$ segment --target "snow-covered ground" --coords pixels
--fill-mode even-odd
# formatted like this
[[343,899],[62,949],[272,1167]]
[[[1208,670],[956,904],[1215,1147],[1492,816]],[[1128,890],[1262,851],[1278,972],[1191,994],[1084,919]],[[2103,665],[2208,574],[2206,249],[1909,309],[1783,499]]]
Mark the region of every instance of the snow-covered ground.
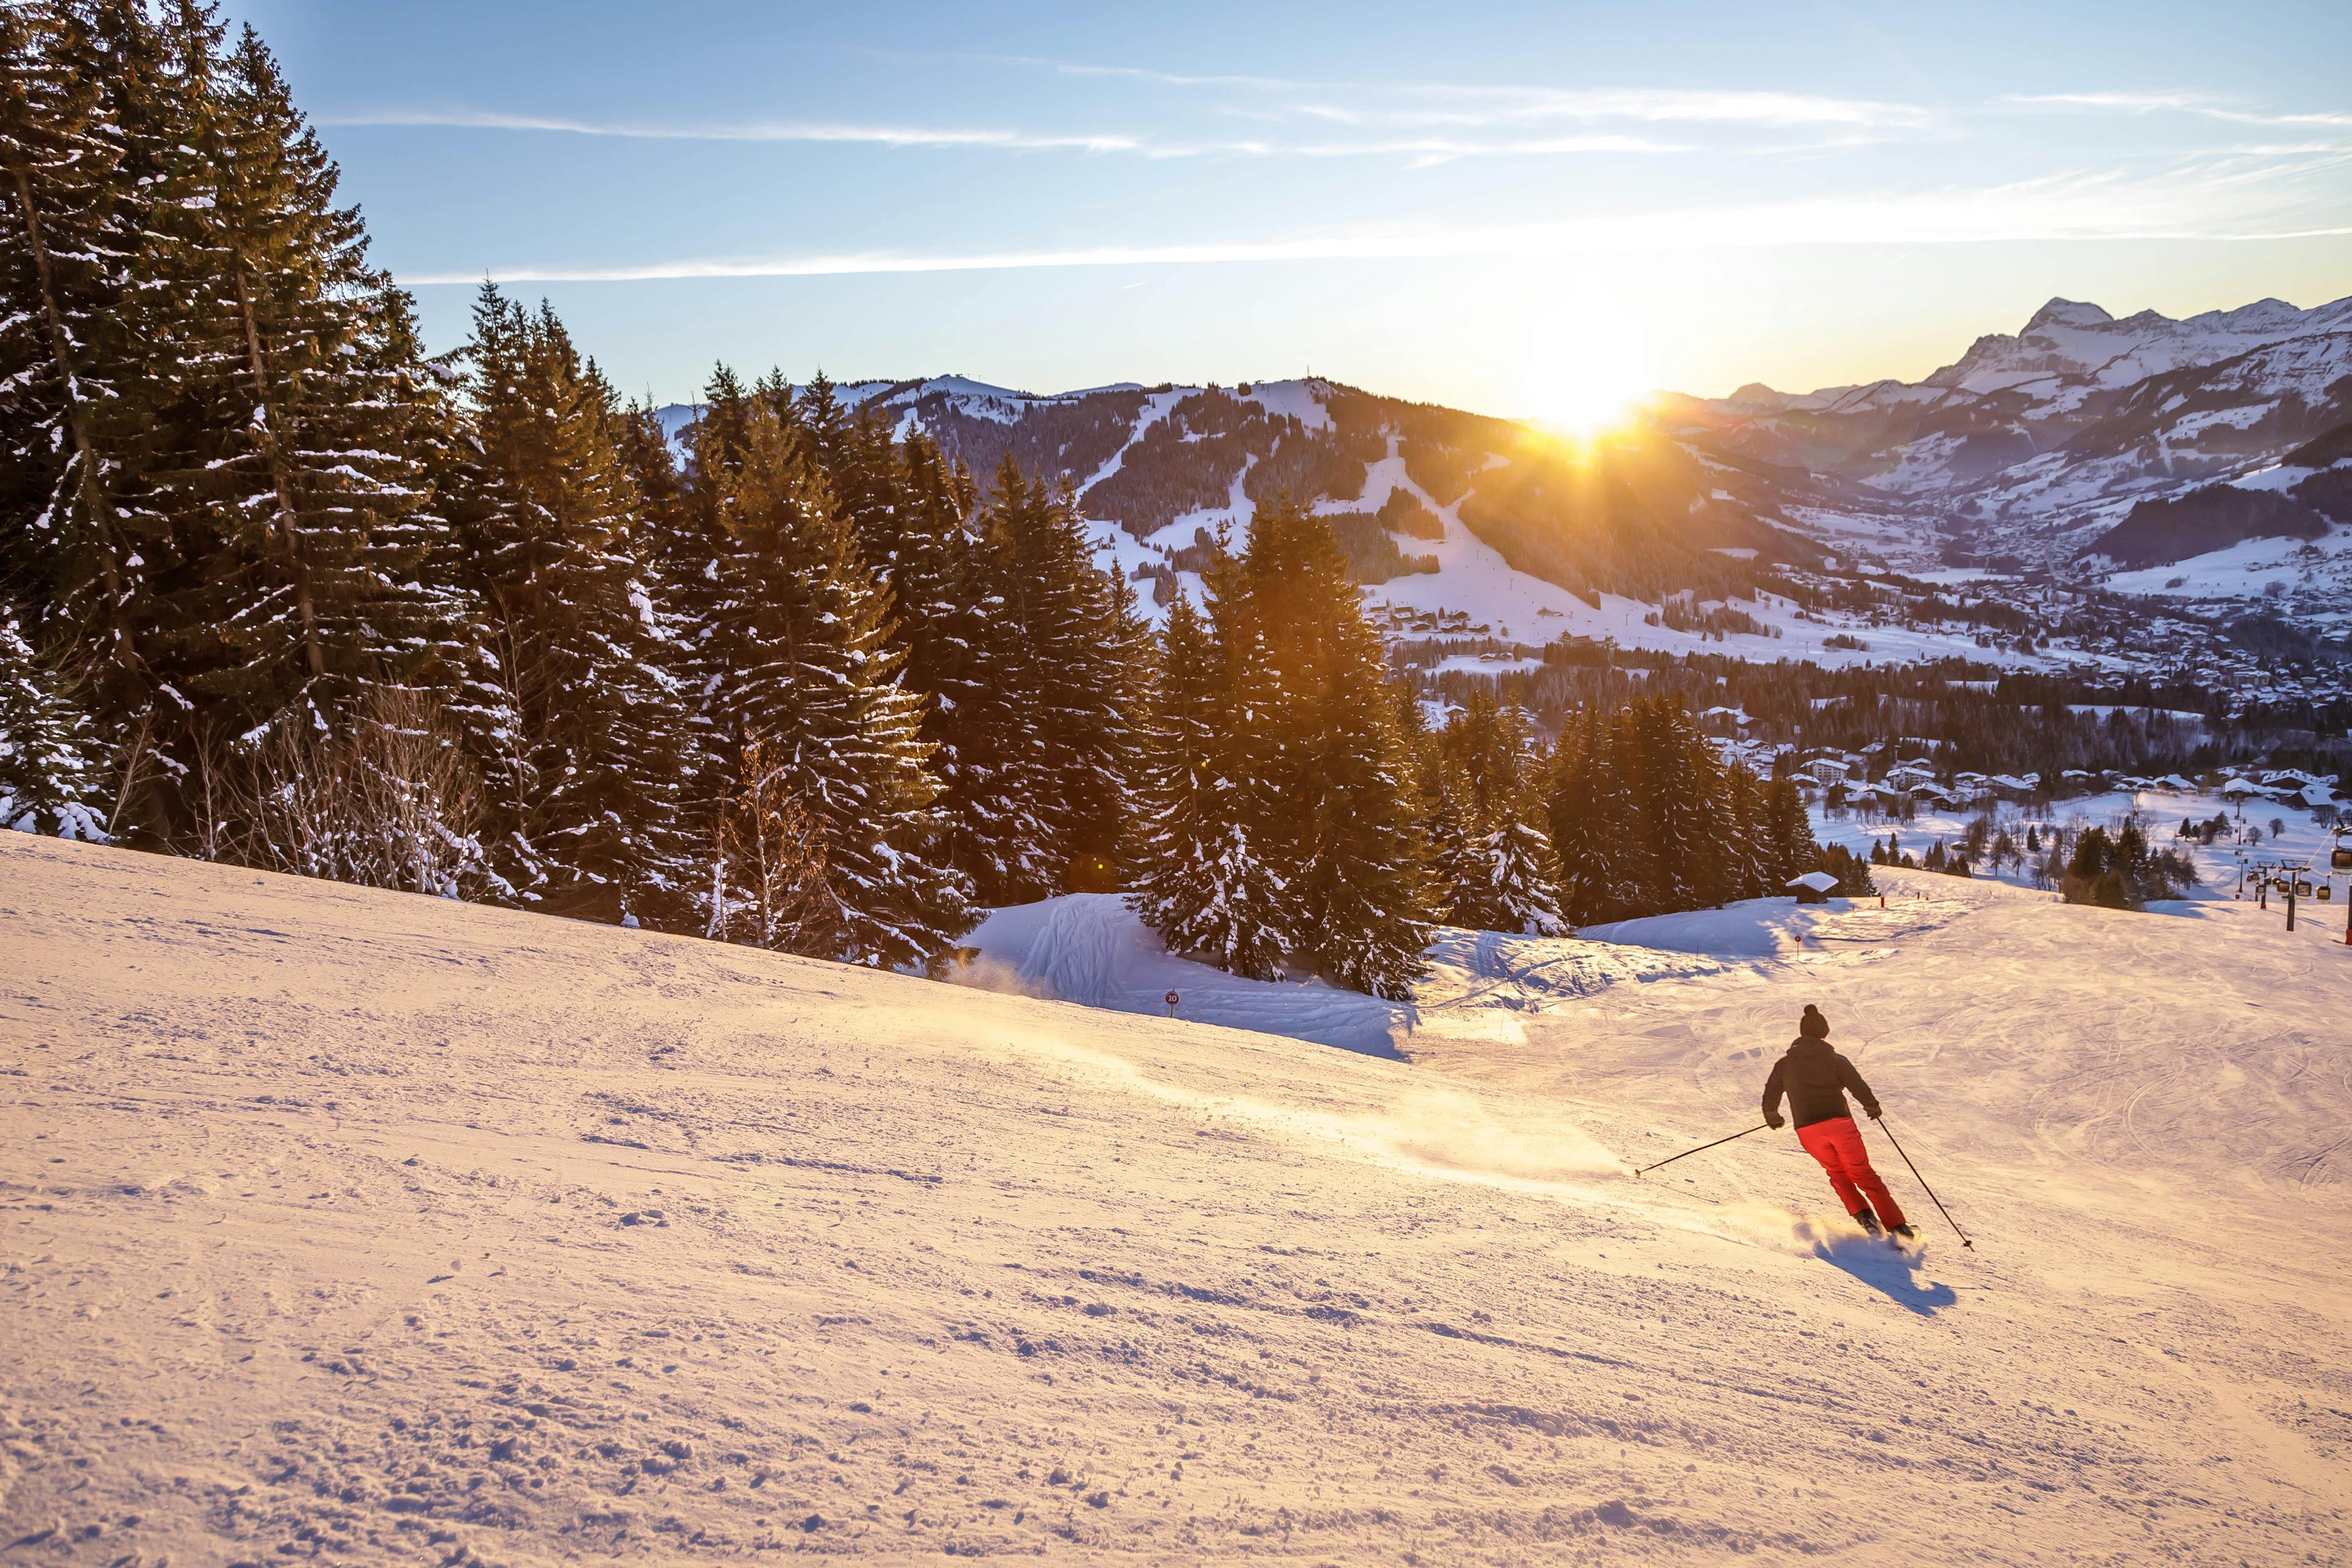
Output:
[[[1489,975],[1535,1005],[1478,1009],[1516,1027],[1416,1030],[1406,1063],[1202,1024],[1099,1011],[583,924],[0,834],[0,1068],[9,1078],[0,1282],[0,1543],[20,1563],[695,1561],[777,1552],[867,1561],[1038,1552],[1069,1561],[1528,1563],[1575,1561],[2331,1563],[2347,1553],[2352,1314],[2344,1289],[2352,955],[2223,900],[2170,917],[2077,909],[1999,884],[1892,872],[1887,908],[1748,906],[1613,931],[1627,973],[1538,998],[1540,974]],[[1741,1128],[1802,1003],[1819,1003],[1978,1247],[1963,1252],[1875,1128],[1870,1145],[1928,1244],[1909,1260],[1859,1240],[1789,1134],[1759,1134],[1634,1180],[1625,1167]]]
[[[2127,816],[2138,819],[2153,847],[2178,849],[2189,855],[2202,880],[2190,898],[2231,898],[2241,879],[2241,866],[2263,861],[2308,864],[2315,880],[2332,883],[2331,903],[2352,900],[2352,876],[2326,871],[2334,837],[2309,809],[2258,798],[2232,805],[2216,796],[2173,791],[2112,792],[2059,800],[2044,810],[2007,804],[1991,808],[1997,823],[2007,825],[2021,845],[2024,826],[2118,828]],[[1891,831],[1902,850],[1920,857],[1938,839],[1949,848],[1962,840],[1976,812],[1920,809],[1911,822],[1869,819],[1851,811],[1832,818],[1817,805],[1812,812],[1816,837],[1825,846],[1835,842],[1865,858],[1874,841],[1883,845]],[[2217,815],[2231,816],[2234,832],[2260,828],[2260,842],[2221,837],[2210,846],[2176,837],[2183,820],[2203,825]],[[2302,908],[2300,914],[2318,919],[2326,906],[2313,904]],[[2030,879],[2030,874],[2004,870],[1999,874],[2010,880]],[[2284,830],[2273,835],[2274,821]]]

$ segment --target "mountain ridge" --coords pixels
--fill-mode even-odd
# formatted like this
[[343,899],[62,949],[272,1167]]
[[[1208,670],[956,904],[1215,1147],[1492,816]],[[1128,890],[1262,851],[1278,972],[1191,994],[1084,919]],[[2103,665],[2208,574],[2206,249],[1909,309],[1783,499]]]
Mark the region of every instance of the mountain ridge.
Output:
[[[2175,503],[2217,485],[2290,489],[2258,478],[2352,422],[2352,295],[2305,310],[2273,297],[2176,320],[2148,309],[2126,316],[2063,295],[2045,301],[2015,333],[1981,334],[1957,358],[1916,383],[1889,377],[1792,394],[1751,382],[1724,399],[1665,395],[1625,427],[1575,447],[1527,422],[1396,398],[1318,376],[1188,385],[1123,382],[1043,394],[959,374],[833,383],[839,403],[890,420],[899,437],[921,429],[986,485],[1003,458],[1072,490],[1087,516],[1109,529],[1103,559],[1160,605],[1199,587],[1200,553],[1217,534],[1244,538],[1252,510],[1284,494],[1331,518],[1370,594],[1419,616],[1463,609],[1518,637],[1543,632],[1647,640],[1633,605],[1663,609],[1676,595],[1754,615],[1775,573],[1999,568],[2099,580],[2263,538],[2314,539],[2346,521],[2332,477],[2289,501]],[[2332,567],[2294,586],[2319,597],[2337,587]],[[690,405],[659,411],[675,438],[692,420]],[[2116,533],[2143,504],[2155,508],[2141,526]]]

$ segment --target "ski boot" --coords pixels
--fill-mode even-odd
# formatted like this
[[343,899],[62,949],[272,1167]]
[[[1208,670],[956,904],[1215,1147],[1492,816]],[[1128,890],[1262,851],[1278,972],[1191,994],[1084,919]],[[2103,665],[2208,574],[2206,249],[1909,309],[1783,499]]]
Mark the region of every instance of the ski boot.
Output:
[[1853,1216],[1869,1237],[1876,1238],[1884,1234],[1879,1221],[1874,1211],[1866,1207],[1854,1213]]
[[1887,1226],[1888,1238],[1899,1246],[1916,1243],[1916,1228],[1906,1223]]

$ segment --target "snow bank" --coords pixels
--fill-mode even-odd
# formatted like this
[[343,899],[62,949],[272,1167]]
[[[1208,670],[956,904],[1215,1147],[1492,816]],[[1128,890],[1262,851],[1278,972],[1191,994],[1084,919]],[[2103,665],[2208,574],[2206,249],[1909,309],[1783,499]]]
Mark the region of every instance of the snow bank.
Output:
[[1173,955],[1115,894],[1076,894],[992,911],[964,941],[982,956],[956,977],[968,983],[1125,1013],[1167,1016],[1166,993],[1180,993],[1177,1016],[1187,1020],[1268,1032],[1374,1055],[1394,1055],[1391,1034],[1400,1027],[1406,1011],[1359,993],[1335,988],[1318,980],[1275,983],[1245,980]]

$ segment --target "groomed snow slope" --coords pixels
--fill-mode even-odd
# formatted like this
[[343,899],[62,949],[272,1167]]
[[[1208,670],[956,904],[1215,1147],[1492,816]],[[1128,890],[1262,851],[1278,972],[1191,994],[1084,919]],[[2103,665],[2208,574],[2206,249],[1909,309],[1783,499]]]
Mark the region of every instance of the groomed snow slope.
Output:
[[[2179,918],[2074,910],[2013,889],[1897,876],[1886,939],[1606,989],[1503,1040],[1444,1039],[1412,1065],[1272,1037],[981,993],[656,936],[0,834],[0,1068],[8,1073],[0,1282],[0,1541],[12,1563],[698,1561],[785,1552],[845,1562],[1040,1552],[1066,1561],[1487,1563],[1589,1560],[1916,1563],[2342,1560],[2352,1427],[2343,1157],[2352,955],[2221,903]],[[1930,1244],[1916,1267],[1852,1239],[1790,1137],[1760,1135],[1635,1181],[1618,1163],[1737,1129],[1802,1001],[1818,1001],[1979,1244],[1961,1253],[1874,1130],[1873,1146]]]

